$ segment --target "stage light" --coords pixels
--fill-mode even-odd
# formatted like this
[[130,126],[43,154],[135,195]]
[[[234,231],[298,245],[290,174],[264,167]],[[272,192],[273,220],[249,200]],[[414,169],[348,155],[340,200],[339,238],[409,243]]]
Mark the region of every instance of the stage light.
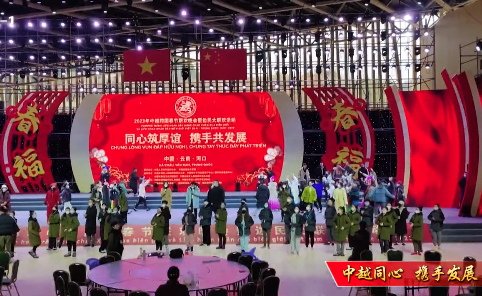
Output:
[[359,22],[363,20],[363,19],[360,15],[358,18],[357,16],[357,21],[359,21]]
[[410,21],[412,19],[411,15],[407,14],[404,16],[404,20],[406,21]]
[[132,41],[131,38],[128,38],[126,41],[130,43]]
[[257,24],[261,24],[262,21],[259,19],[257,19],[256,22]]
[[240,36],[239,39],[242,40],[244,39],[243,36]]
[[257,85],[257,88],[258,90],[261,89],[261,85]]
[[111,39],[110,37],[108,40],[109,43],[112,43],[113,41],[112,37]]
[[258,9],[261,10],[264,8],[261,6],[259,6]]
[[125,91],[129,91],[130,89],[127,85],[125,88]]
[[82,43],[82,40],[79,38],[77,38],[76,41],[78,44]]
[[114,24],[112,22],[108,22],[108,26],[112,27]]
[[308,19],[307,17],[306,22],[309,23],[310,21],[309,17]]
[[60,39],[61,43],[65,43],[66,42],[65,39],[61,39],[61,41]]
[[370,4],[370,0],[367,0],[363,1],[365,6],[368,6]]
[[342,18],[341,16],[338,20],[340,21],[338,22],[343,22],[344,20],[343,16]]
[[199,20],[195,20],[195,24],[198,25],[200,24],[200,21]]
[[244,85],[243,84],[242,89],[246,89],[246,85]]
[[262,40],[262,36],[258,36],[257,38],[258,40]]
[[35,42],[31,39],[29,39],[29,43],[32,44]]
[[95,59],[99,59],[99,56],[97,55],[95,55]]
[[126,26],[130,26],[131,23],[128,21],[126,21],[125,24]]
[[93,93],[97,93],[97,88],[95,87],[93,87],[92,90]]
[[41,22],[41,26],[42,28],[46,28],[47,27],[47,23],[45,22]]
[[328,22],[329,20],[329,18],[325,17],[324,20],[324,22]]
[[225,39],[225,37],[223,35],[221,38],[221,41],[224,41]]
[[428,36],[429,34],[428,30],[427,32],[426,30],[424,33],[424,36]]
[[66,57],[63,55],[61,57],[62,60],[65,60]]
[[238,20],[238,24],[241,25],[245,24],[244,23],[244,19],[243,18],[239,18]]
[[214,30],[211,28],[209,29],[209,33],[213,33]]
[[158,29],[157,31],[157,35],[161,35],[162,34],[162,30]]
[[191,90],[195,90],[195,89],[194,85],[191,85]]
[[187,11],[186,10],[182,10],[181,13],[182,16],[187,16]]
[[229,90],[229,86],[228,85],[224,85],[224,88],[225,90]]
[[77,27],[81,27],[83,25],[79,22],[77,22],[76,25]]
[[277,84],[275,84],[275,89],[279,89],[279,85]]
[[390,19],[391,20],[393,21],[396,20],[396,16],[391,16]]
[[295,23],[296,20],[293,18],[291,18],[291,23]]
[[14,44],[14,40],[10,39],[9,39],[8,43],[10,44]]
[[209,88],[211,90],[215,89],[214,88],[213,85],[210,85]]
[[482,41],[480,40],[479,39],[476,43],[476,51],[480,52],[482,49]]
[[11,54],[9,57],[10,60],[14,60],[14,58]]
[[82,57],[78,55],[77,58],[78,59],[82,59]]
[[175,25],[175,21],[173,20],[172,20],[168,23],[172,26],[173,25]]
[[430,69],[431,65],[430,67],[430,64],[426,64],[425,67],[426,69]]
[[34,60],[35,58],[32,54],[30,57],[30,60]]
[[162,85],[161,87],[160,85],[158,88],[159,91],[162,91],[163,89]]
[[111,89],[112,92],[115,92],[116,90],[115,86],[114,88],[113,86]]
[[42,56],[42,59],[45,60],[47,59],[46,56]]
[[31,28],[33,27],[33,23],[32,22],[28,22],[27,25],[30,29]]
[[66,25],[66,24],[62,22],[60,23],[61,27],[65,27]]
[[100,75],[100,71],[98,69],[96,72],[96,75]]
[[95,43],[98,43],[99,41],[98,37],[97,39],[96,37],[94,40]]
[[140,45],[138,45],[137,48],[137,50],[141,50],[144,48]]
[[374,15],[372,18],[372,21],[376,21],[377,19]]
[[79,89],[79,92],[83,93],[84,91],[84,90],[81,86]]
[[427,53],[431,50],[429,49],[431,48],[427,47],[423,50]]
[[99,27],[100,25],[101,24],[97,21],[94,22],[94,27]]
[[150,43],[151,42],[151,38],[147,38],[146,41],[146,42]]

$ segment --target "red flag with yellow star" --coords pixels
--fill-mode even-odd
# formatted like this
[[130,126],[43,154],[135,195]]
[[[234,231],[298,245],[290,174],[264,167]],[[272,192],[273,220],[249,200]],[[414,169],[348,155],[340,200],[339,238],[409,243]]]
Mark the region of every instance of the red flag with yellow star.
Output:
[[124,72],[124,82],[140,82],[163,81],[169,81],[171,74],[170,68],[171,56],[170,50],[129,50],[123,52]]
[[200,49],[200,80],[247,80],[247,51],[244,49]]

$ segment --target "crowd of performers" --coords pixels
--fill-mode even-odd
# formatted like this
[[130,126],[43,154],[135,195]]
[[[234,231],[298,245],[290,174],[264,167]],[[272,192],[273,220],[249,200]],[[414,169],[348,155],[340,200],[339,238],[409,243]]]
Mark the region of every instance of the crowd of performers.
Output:
[[[317,222],[315,208],[322,214],[322,201],[327,201],[323,219],[327,230],[325,245],[336,245],[335,256],[345,256],[345,241],[349,243],[348,250],[358,253],[370,246],[373,225],[378,225],[378,235],[382,255],[400,243],[404,245],[404,238],[407,234],[407,219],[411,226],[411,238],[414,247],[413,256],[422,254],[423,222],[422,208],[417,208],[411,217],[404,203],[403,185],[395,182],[392,177],[385,180],[377,177],[375,172],[362,166],[357,173],[348,165],[335,167],[331,172],[326,170],[321,163],[315,170],[316,179],[312,179],[305,163],[298,174],[277,183],[269,171],[259,176],[256,194],[256,209],[250,213],[245,199],[241,200],[235,221],[239,231],[239,245],[242,251],[247,251],[255,216],[259,218],[263,234],[263,248],[270,248],[270,236],[274,218],[273,211],[280,211],[282,222],[285,226],[285,243],[291,245],[291,253],[299,254],[302,235],[304,231],[306,247],[313,246]],[[124,180],[109,182],[108,170],[104,169],[99,182],[93,186],[87,210],[84,214],[85,222],[86,247],[94,247],[97,228],[99,222],[101,239],[100,252],[116,251],[122,255],[123,249],[122,225],[127,223],[128,210],[127,195],[133,193],[138,199],[134,211],[142,204],[148,210],[146,192],[149,181],[144,177],[138,178],[136,170],[132,171],[127,190]],[[211,227],[214,216],[214,227],[219,239],[218,249],[225,249],[228,213],[226,209],[224,188],[215,180],[207,193],[207,198],[200,203],[201,196],[198,184],[193,181],[186,191],[186,209],[182,217],[182,229],[185,235],[186,251],[193,251],[195,228],[198,223],[202,230],[202,245],[211,245]],[[66,257],[76,256],[79,222],[77,209],[71,205],[72,196],[68,182],[64,182],[59,191],[56,184],[51,184],[45,200],[49,230],[48,250],[55,250],[67,244]],[[169,182],[164,182],[160,194],[163,202],[151,219],[153,241],[157,250],[168,249],[169,227],[171,218],[172,192]],[[7,187],[3,184],[0,198],[0,249],[13,253],[15,242],[12,238],[18,231],[14,214],[10,209],[10,195]],[[428,217],[434,246],[440,249],[444,215],[439,206],[435,205]],[[32,257],[39,258],[36,251],[40,244],[40,227],[35,212],[31,210],[28,221],[28,231]],[[59,205],[63,205],[63,214],[59,210]]]

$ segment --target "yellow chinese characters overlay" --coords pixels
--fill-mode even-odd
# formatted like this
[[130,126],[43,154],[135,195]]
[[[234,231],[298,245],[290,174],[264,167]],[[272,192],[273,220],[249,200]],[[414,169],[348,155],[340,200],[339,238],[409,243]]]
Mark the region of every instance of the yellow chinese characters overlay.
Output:
[[15,175],[16,178],[22,177],[20,178],[26,179],[29,177],[34,178],[45,173],[43,166],[41,162],[38,158],[37,154],[34,149],[30,148],[21,154],[14,157],[14,162],[13,166],[16,170]]
[[27,111],[23,113],[19,111],[17,113],[17,117],[11,121],[14,122],[19,122],[18,127],[17,125],[17,130],[26,134],[29,134],[30,130],[31,131],[35,134],[38,130],[39,126],[39,118],[36,116],[38,115],[37,104],[32,105],[34,106],[27,106]]

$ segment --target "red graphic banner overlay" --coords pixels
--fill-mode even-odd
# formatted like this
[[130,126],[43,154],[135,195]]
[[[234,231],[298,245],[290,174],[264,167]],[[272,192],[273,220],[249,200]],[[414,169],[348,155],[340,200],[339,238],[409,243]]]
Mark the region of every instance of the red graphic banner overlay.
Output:
[[[442,208],[457,207],[459,202],[458,180],[462,175],[465,162],[460,149],[464,146],[460,144],[461,138],[459,132],[459,121],[457,120],[456,107],[453,100],[449,99],[450,93],[444,90],[434,90],[432,91],[415,91],[399,92],[403,107],[409,133],[410,153],[410,177],[407,201],[410,206],[432,206],[438,202]],[[449,182],[447,178],[447,172],[453,172],[455,177]]]
[[111,175],[115,178],[128,178],[133,168],[137,167],[139,176],[144,175],[151,180],[151,184],[164,182],[177,183],[180,190],[184,189],[193,181],[208,186],[215,180],[220,180],[225,190],[234,191],[237,182],[244,186],[243,190],[255,190],[258,173],[270,168],[278,180],[283,166],[284,136],[281,120],[276,106],[268,93],[199,93],[193,94],[112,95],[104,95],[95,112],[90,133],[91,166],[94,180],[98,180],[103,166],[109,167]]
[[455,286],[482,286],[482,274],[477,274],[476,266],[478,262],[457,262],[443,261],[439,262],[403,261],[391,262],[383,261],[379,262],[369,261],[352,261],[348,262],[334,261],[327,261],[326,263],[334,280],[338,287],[405,287],[416,286],[425,287],[438,286],[442,287]]
[[48,137],[53,128],[52,123],[52,118],[57,111],[59,106],[65,99],[69,93],[67,92],[32,92],[26,94],[15,106],[11,106],[6,109],[7,119],[2,132],[1,141],[1,162],[2,172],[11,191],[17,193],[33,193],[44,192],[51,183],[55,182],[51,170],[51,161],[48,155]]
[[[151,239],[152,235],[152,225],[124,225],[122,230],[124,235],[124,245],[138,245],[155,244]],[[170,244],[185,244],[184,232],[182,232],[182,225],[170,225],[170,231],[169,240]],[[285,244],[285,237],[284,224],[275,224],[271,230],[271,244]],[[239,242],[239,235],[237,226],[228,223],[227,228],[227,244],[234,244]],[[254,225],[251,229],[250,243],[255,244],[261,244],[263,241],[262,229],[260,225]],[[326,226],[322,224],[316,226],[315,235],[315,241],[317,244],[326,242]],[[27,227],[21,227],[17,237],[17,245],[22,246],[29,246]],[[42,226],[40,234],[43,246],[48,246],[48,226]],[[82,224],[78,231],[78,244],[85,244],[85,228]],[[202,243],[202,228],[196,225],[195,243]],[[424,227],[424,242],[430,242],[431,240],[429,228],[426,224]],[[211,230],[212,244],[218,244],[218,237],[212,225]],[[374,225],[372,236],[372,244],[378,243],[377,233],[377,229]],[[96,237],[97,244],[100,244],[100,232],[98,227]],[[410,242],[410,236],[405,236],[405,242]],[[301,242],[304,243],[304,234],[301,238]],[[410,225],[407,225],[409,234],[410,232]]]
[[363,99],[357,99],[345,88],[327,88],[304,88],[303,91],[309,96],[320,115],[321,120],[320,125],[320,129],[324,131],[326,136],[326,154],[322,157],[322,161],[325,167],[330,170],[338,164],[345,165],[345,163],[349,163],[356,173],[363,162],[368,167],[372,167],[374,158],[374,132],[370,121],[365,111],[366,103]]

